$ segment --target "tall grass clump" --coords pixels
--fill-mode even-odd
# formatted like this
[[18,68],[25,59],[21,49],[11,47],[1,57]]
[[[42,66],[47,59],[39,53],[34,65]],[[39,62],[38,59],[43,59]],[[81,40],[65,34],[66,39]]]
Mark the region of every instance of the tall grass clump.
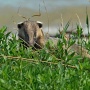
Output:
[[[33,50],[31,47],[26,49],[22,46],[19,47],[20,41],[16,39],[16,35],[11,34],[10,32],[8,33],[6,33],[7,27],[5,27],[5,26],[0,29],[0,90],[89,90],[90,88],[90,59],[86,57],[82,57],[82,54],[78,54],[70,49],[69,49],[72,45],[76,44],[80,44],[81,45],[86,49],[87,49],[89,54],[90,47],[90,41],[87,42],[83,40],[81,40],[82,29],[79,25],[75,26],[77,27],[77,35],[73,34],[72,38],[69,38],[67,42],[67,40],[65,37],[66,32],[70,24],[70,22],[68,22],[65,26],[62,33],[59,38],[57,45],[55,47],[52,41],[48,41],[43,49],[37,50]],[[77,38],[78,42],[74,39],[73,38],[73,37]]]

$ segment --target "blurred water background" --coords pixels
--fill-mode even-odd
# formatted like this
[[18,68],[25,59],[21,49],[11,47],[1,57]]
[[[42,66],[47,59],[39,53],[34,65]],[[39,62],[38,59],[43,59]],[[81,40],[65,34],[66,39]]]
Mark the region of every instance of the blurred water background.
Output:
[[[18,15],[18,9],[20,14],[27,18],[31,18],[29,19],[37,21],[36,20],[43,22],[43,30],[44,32],[48,32],[48,29],[50,34],[55,34],[57,33],[60,28],[61,30],[61,24],[63,20],[63,27],[70,19],[71,23],[70,21],[70,26],[68,30],[70,30],[75,29],[76,25],[76,23],[79,23],[79,21],[77,17],[78,14],[82,27],[84,28],[84,33],[87,33],[86,22],[86,6],[87,8],[88,15],[90,18],[90,4],[89,0],[43,0],[45,1],[41,0],[0,0],[0,29],[1,27],[6,25],[8,29],[8,31],[11,31],[15,33],[18,31],[16,30],[15,29],[17,25],[14,23],[17,23],[26,20]],[[39,13],[39,10],[40,8],[41,16],[37,17],[33,17],[31,16]]]

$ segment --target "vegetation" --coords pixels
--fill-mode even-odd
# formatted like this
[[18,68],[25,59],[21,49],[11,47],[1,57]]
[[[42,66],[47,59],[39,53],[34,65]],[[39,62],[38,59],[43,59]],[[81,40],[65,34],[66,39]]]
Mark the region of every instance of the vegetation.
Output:
[[[33,50],[31,47],[26,49],[22,46],[19,47],[19,45],[21,41],[17,40],[16,41],[16,36],[12,34],[10,38],[10,32],[6,34],[5,34],[7,29],[5,26],[0,29],[0,90],[89,90],[90,88],[90,59],[86,57],[82,57],[82,52],[81,54],[77,54],[68,49],[74,44],[77,43],[82,46],[88,50],[88,53],[90,53],[90,40],[86,41],[81,38],[82,33],[82,29],[78,24],[77,27],[77,36],[76,34],[72,34],[72,38],[71,38],[67,41],[65,38],[65,33],[70,23],[68,22],[65,27],[62,34],[61,34],[59,38],[60,38],[56,46],[54,46],[52,41],[48,41],[43,49],[37,50]],[[87,28],[89,28],[88,23],[88,17],[87,20]],[[77,42],[75,39],[73,38],[77,38]],[[62,47],[65,46],[65,48]]]

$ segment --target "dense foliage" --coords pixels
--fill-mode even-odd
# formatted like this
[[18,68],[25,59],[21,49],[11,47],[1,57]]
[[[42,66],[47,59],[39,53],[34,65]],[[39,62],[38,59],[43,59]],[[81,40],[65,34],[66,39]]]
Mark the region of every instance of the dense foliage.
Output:
[[[1,28],[0,31],[0,90],[89,90],[90,88],[90,59],[86,57],[82,57],[82,54],[76,54],[75,52],[71,52],[71,51],[67,49],[73,45],[73,44],[78,43],[82,46],[88,50],[88,54],[90,50],[90,42],[89,38],[87,42],[80,37],[82,33],[82,29],[78,24],[77,27],[77,35],[73,34],[72,38],[67,41],[64,36],[65,32],[68,27],[69,23],[68,22],[62,34],[59,38],[60,38],[56,46],[55,47],[52,41],[48,41],[43,49],[35,50],[34,51],[31,47],[26,49],[22,46],[19,47],[19,45],[21,41],[17,40],[16,41],[16,36],[10,33],[6,33],[7,28],[5,27]],[[75,39],[73,38],[77,38],[77,42]],[[65,48],[64,50],[63,46],[64,44]]]

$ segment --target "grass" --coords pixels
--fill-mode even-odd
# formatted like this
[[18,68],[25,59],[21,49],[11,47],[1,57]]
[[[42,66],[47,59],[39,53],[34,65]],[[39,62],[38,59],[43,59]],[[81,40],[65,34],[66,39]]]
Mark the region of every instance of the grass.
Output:
[[[90,40],[88,40],[88,42],[85,41],[80,37],[82,33],[82,29],[78,24],[77,27],[77,35],[73,33],[73,37],[77,38],[78,42],[74,39],[72,38],[67,41],[64,36],[67,29],[70,23],[68,22],[65,27],[64,29],[64,33],[61,34],[59,38],[60,38],[56,46],[54,46],[52,41],[48,41],[43,49],[39,50],[32,50],[32,48],[31,47],[27,49],[22,46],[20,48],[19,45],[21,41],[17,40],[16,41],[16,36],[12,34],[11,38],[9,38],[11,33],[10,32],[6,34],[5,34],[7,29],[5,26],[0,29],[0,90],[89,90],[90,88],[90,59],[86,57],[82,57],[82,54],[76,54],[75,52],[71,52],[71,51],[67,49],[73,45],[73,44],[77,43],[82,46],[86,48],[88,51],[89,54],[90,52]],[[89,29],[88,23],[87,24],[87,25]],[[65,46],[65,48],[62,47]],[[87,20],[88,21],[88,17]]]

